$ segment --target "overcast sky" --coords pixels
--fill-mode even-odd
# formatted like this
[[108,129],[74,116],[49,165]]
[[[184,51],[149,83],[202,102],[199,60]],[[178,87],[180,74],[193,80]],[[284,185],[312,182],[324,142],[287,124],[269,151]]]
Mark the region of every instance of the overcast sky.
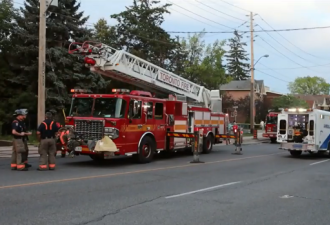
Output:
[[[168,31],[176,31],[189,32],[205,30],[210,32],[215,31],[231,31],[235,28],[242,31],[249,30],[249,17],[245,16],[251,11],[255,14],[259,14],[254,17],[255,30],[268,30],[273,28],[278,29],[330,26],[330,0],[324,0],[223,0],[161,0],[161,2],[174,4],[170,7],[171,15],[165,16],[166,20],[162,28]],[[313,30],[261,33],[255,33],[254,46],[255,62],[263,55],[268,54],[269,58],[262,58],[256,66],[255,79],[264,79],[265,85],[270,87],[274,91],[284,93],[288,92],[287,88],[288,82],[292,81],[299,76],[319,76],[324,78],[330,83],[330,29],[317,29]],[[110,25],[114,25],[114,21],[110,20],[110,15],[125,10],[125,6],[130,6],[133,0],[81,0],[81,10],[91,17],[88,23],[89,27],[100,18],[104,18],[108,20]],[[233,34],[213,33],[205,35],[205,41],[210,43],[217,39],[223,40],[230,38]],[[250,44],[249,33],[246,33],[244,39],[248,44],[247,50],[250,55]],[[174,34],[184,38],[186,33]],[[21,3],[25,0],[15,0],[16,3]]]

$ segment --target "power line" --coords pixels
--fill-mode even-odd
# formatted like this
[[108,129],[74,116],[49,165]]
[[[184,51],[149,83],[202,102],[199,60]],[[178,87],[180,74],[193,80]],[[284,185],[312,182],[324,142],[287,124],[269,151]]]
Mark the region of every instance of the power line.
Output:
[[278,50],[266,41],[261,37],[260,36],[258,37],[262,40],[272,48],[282,55],[283,56],[292,62],[302,67],[312,71],[315,72],[320,73],[317,71],[315,71],[305,66],[304,66],[288,57],[284,54]]
[[[198,8],[199,9],[200,9],[208,13],[213,14],[214,14],[214,12],[210,12],[209,10],[204,9],[197,5],[193,4],[190,2],[188,3]],[[217,17],[227,20],[231,22],[237,23],[237,21],[232,20],[225,17],[219,16],[217,16]]]
[[254,69],[261,73],[274,78],[281,81],[286,83],[290,83],[290,82],[279,78],[264,72],[263,72],[258,69]]
[[180,8],[193,14],[209,21],[217,24],[221,26],[235,30],[235,28],[230,27],[223,24],[217,22],[213,20],[207,18],[196,13],[181,6],[171,2],[171,1],[168,0],[166,1],[173,5],[175,5]]
[[[212,27],[217,28],[217,27],[211,24],[207,23],[203,21],[193,17],[183,13],[172,8],[171,10],[172,10],[188,17],[195,20],[207,25]],[[232,34],[232,31],[231,32]]]
[[[297,31],[310,30],[325,29],[329,29],[330,27],[330,26],[323,26],[319,27],[312,27],[294,28],[283,29],[269,30],[254,30],[254,33],[259,33],[276,32],[282,32]],[[167,33],[201,33],[201,31],[167,31]],[[233,31],[206,31],[202,33],[233,33]],[[250,31],[242,31],[238,30],[237,32],[244,33],[250,33]]]
[[[324,58],[317,56],[316,56],[305,51],[301,48],[294,44],[286,38],[281,34],[279,32],[275,32],[277,33],[285,40],[293,46],[300,50],[301,51],[309,55],[319,59],[324,59]],[[262,21],[267,24],[270,28],[275,30],[268,22],[264,20],[262,16],[258,14]]]
[[[273,37],[273,36],[268,33],[265,33],[269,36],[280,45],[288,51],[291,52],[291,53],[305,61],[310,62],[310,60],[306,59],[303,57],[302,57],[294,52],[290,50],[290,49],[285,46],[280,42]],[[256,25],[258,26],[263,30],[264,30],[263,27],[260,26],[260,25]],[[318,65],[320,64],[316,64],[314,65]]]
[[207,7],[216,11],[220,13],[228,16],[241,21],[246,21],[242,19],[231,15],[223,12],[212,7],[211,7],[208,5],[197,0],[194,0],[197,2]]
[[[315,65],[315,66],[295,67],[284,67],[280,68],[282,67],[274,68],[269,68],[269,70],[291,70],[298,69],[307,68],[305,67],[310,68],[321,67],[325,67],[330,66],[330,63],[326,63],[328,64]],[[268,49],[263,46],[259,44],[261,43],[255,43],[255,45],[257,45],[262,48],[268,51],[270,49]],[[283,56],[277,53],[279,52],[273,52],[274,54],[279,56],[281,57]],[[265,69],[258,69],[261,70],[267,70]]]
[[234,7],[242,10],[248,12],[252,12],[250,11],[245,9],[234,5],[234,4],[228,2],[223,0],[220,0],[220,1],[225,3]]

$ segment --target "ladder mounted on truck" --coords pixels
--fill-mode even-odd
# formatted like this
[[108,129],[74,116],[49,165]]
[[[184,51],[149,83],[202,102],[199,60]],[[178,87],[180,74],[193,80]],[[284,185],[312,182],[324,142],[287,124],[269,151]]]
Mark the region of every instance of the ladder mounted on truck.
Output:
[[146,90],[149,90],[155,93],[177,94],[180,95],[185,96],[199,103],[204,103],[205,107],[213,108],[216,103],[217,112],[221,106],[220,90],[209,90],[204,87],[194,83],[160,67],[138,57],[123,50],[118,50],[104,44],[87,41],[83,43],[71,43],[69,47],[69,54],[79,54],[85,56],[85,63],[90,66],[92,71],[117,80],[137,86]]

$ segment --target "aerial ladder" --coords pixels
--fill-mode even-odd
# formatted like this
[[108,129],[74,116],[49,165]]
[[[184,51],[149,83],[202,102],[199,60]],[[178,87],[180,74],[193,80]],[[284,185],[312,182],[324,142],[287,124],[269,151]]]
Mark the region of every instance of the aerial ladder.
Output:
[[202,86],[194,83],[182,77],[138,57],[123,50],[118,50],[102,43],[87,41],[83,43],[71,43],[69,47],[69,54],[79,54],[85,56],[85,64],[89,67],[91,71],[101,75],[133,85],[152,92],[172,95],[175,94],[177,99],[186,99],[189,103],[191,101],[209,108],[214,112],[222,113],[222,101],[219,90],[209,90]]

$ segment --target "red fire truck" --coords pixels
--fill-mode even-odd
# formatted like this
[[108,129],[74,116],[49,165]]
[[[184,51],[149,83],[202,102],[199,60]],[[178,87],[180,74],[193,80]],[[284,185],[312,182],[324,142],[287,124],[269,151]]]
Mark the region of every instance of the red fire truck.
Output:
[[269,112],[266,117],[265,124],[265,132],[263,133],[263,137],[270,138],[270,139],[272,143],[276,143],[277,137],[277,122],[278,114],[281,112],[277,112],[273,111],[274,112]]
[[[70,112],[66,119],[66,125],[62,134],[68,134],[65,143],[66,147],[76,155],[89,155],[92,159],[97,160],[123,155],[136,157],[140,163],[146,163],[152,161],[154,154],[163,151],[176,151],[190,148],[193,141],[183,134],[183,139],[178,133],[177,137],[166,139],[168,132],[192,133],[202,128],[204,136],[202,152],[207,153],[211,152],[213,145],[223,141],[219,138],[214,137],[219,134],[226,134],[226,128],[229,120],[227,114],[221,113],[222,101],[218,90],[208,90],[177,75],[163,69],[127,52],[120,50],[116,50],[104,44],[94,44],[89,41],[79,45],[75,44],[75,50],[70,47],[69,54],[79,53],[85,56],[85,63],[93,72],[140,87],[144,91],[120,89],[113,89],[111,94],[97,94],[87,93],[83,90],[72,90],[73,95]],[[166,99],[156,98],[153,93],[166,94],[170,96]]]

